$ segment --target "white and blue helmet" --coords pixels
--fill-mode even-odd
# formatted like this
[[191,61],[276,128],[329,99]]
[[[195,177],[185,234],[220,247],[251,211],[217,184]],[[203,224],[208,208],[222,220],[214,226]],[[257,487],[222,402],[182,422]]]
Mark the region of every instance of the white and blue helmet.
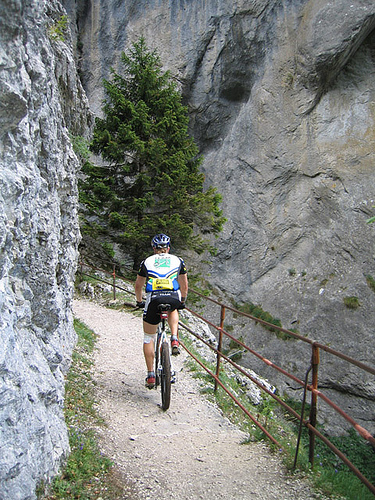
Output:
[[158,249],[159,248],[166,248],[170,246],[170,237],[166,235],[161,233],[154,236],[151,242],[151,246],[154,248]]

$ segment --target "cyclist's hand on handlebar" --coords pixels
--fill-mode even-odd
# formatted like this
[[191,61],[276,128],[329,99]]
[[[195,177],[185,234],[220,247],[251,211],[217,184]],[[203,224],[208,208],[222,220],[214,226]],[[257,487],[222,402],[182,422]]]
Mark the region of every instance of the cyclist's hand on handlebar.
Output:
[[137,301],[136,304],[137,308],[142,309],[145,307],[145,301]]

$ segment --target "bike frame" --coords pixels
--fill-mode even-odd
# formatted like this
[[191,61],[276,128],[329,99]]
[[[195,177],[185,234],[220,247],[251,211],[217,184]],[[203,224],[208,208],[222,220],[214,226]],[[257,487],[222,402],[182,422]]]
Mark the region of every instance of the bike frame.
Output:
[[155,344],[155,371],[156,381],[155,388],[157,388],[160,384],[161,388],[162,406],[163,410],[167,410],[170,406],[171,386],[172,373],[170,349],[168,339],[166,332],[166,321],[168,318],[168,312],[171,308],[169,304],[159,304],[159,310],[161,321],[158,326],[157,336]]

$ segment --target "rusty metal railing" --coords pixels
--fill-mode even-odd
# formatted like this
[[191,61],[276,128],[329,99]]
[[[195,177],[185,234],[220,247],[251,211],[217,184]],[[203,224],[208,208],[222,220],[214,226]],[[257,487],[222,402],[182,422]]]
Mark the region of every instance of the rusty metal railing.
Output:
[[[212,375],[215,381],[215,391],[219,383],[218,377],[221,360],[224,359],[282,406],[292,415],[299,420],[302,425],[306,426],[309,432],[309,460],[313,468],[314,460],[315,438],[317,437],[325,443],[353,472],[370,491],[375,495],[375,486],[350,462],[348,458],[323,435],[316,429],[317,415],[317,399],[320,398],[351,425],[363,439],[367,440],[375,449],[375,439],[372,435],[341,408],[332,401],[318,389],[318,371],[320,363],[320,350],[327,352],[375,376],[375,369],[330,347],[268,322],[232,307],[224,304],[193,290],[192,292],[201,298],[219,306],[220,310],[220,318],[218,326],[195,311],[188,308],[190,312],[218,332],[218,344],[215,348],[181,322],[180,325],[198,338],[216,353],[216,374]],[[247,318],[266,327],[275,333],[280,332],[302,341],[311,346],[311,360],[307,370],[312,372],[312,380],[310,384],[300,379],[272,362],[224,330],[224,319],[228,310],[236,314]],[[308,421],[303,419],[303,411],[299,414],[240,366],[222,352],[223,335],[235,342],[246,351],[255,356],[267,365],[292,380],[311,393],[310,415]],[[252,421],[262,430],[261,424],[251,415]],[[232,399],[238,404],[235,397],[231,395]]]
[[[200,335],[183,323],[179,323],[181,327],[197,338],[216,354],[216,368],[215,373],[194,355],[182,341],[181,345],[187,352],[214,380],[214,390],[217,391],[220,386],[234,402],[267,437],[282,450],[282,447],[275,437],[246,409],[235,395],[224,385],[219,376],[222,360],[224,360],[272,398],[300,423],[300,431],[304,425],[309,431],[309,460],[313,468],[314,463],[315,438],[318,438],[336,454],[375,496],[375,487],[350,461],[328,438],[318,431],[316,427],[317,417],[317,403],[318,397],[327,404],[353,427],[363,439],[367,441],[375,448],[375,439],[372,435],[341,408],[328,398],[323,392],[318,389],[318,374],[320,363],[320,351],[324,351],[349,363],[375,376],[375,369],[330,347],[244,312],[190,289],[191,293],[220,307],[220,317],[217,325],[193,309],[187,308],[189,312],[218,332],[217,346],[213,346]],[[246,318],[256,323],[265,326],[272,332],[280,332],[310,345],[311,349],[311,358],[308,364],[305,380],[302,380],[255,351],[224,329],[224,322],[227,311]],[[266,365],[292,380],[304,389],[304,396],[309,390],[311,394],[309,418],[305,421],[302,407],[301,415],[270,390],[261,382],[223,352],[223,337],[228,338],[239,345],[245,351],[256,357]],[[111,272],[81,262],[79,272],[112,286],[114,299],[116,298],[116,288],[134,295],[134,293],[118,285],[116,279],[132,282],[127,278],[116,274],[115,265]],[[90,275],[84,272],[85,266],[112,276],[112,283],[99,277]],[[298,437],[294,464],[296,464],[300,435]],[[311,371],[311,383],[308,383],[308,375]]]

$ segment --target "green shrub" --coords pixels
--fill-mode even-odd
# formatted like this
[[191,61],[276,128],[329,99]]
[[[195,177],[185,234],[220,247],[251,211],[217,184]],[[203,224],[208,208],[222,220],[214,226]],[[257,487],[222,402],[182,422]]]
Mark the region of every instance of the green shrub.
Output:
[[104,242],[102,245],[102,247],[106,254],[111,258],[113,258],[115,255],[114,248],[113,250],[113,245],[107,242]]
[[[235,307],[240,311],[253,316],[269,323],[278,327],[282,328],[282,324],[279,318],[274,318],[268,311],[264,311],[260,305],[255,305],[251,303],[247,303],[242,305],[234,304]],[[275,328],[271,326],[261,324],[264,328],[272,332],[276,332],[277,337],[283,340],[293,339],[293,337],[288,335],[283,332],[280,332]]]
[[368,285],[371,289],[371,290],[375,292],[375,279],[370,275],[366,275],[366,281]]
[[347,308],[352,309],[356,309],[361,306],[360,305],[358,297],[354,296],[348,296],[343,298],[344,303]]
[[80,136],[76,136],[72,134],[70,134],[70,138],[74,152],[76,153],[76,155],[84,161],[88,161],[90,154],[88,142],[84,137]]
[[62,15],[60,19],[57,21],[49,28],[48,33],[50,39],[56,41],[64,41],[65,39],[65,33],[67,29],[68,23],[68,18],[66,15]]

